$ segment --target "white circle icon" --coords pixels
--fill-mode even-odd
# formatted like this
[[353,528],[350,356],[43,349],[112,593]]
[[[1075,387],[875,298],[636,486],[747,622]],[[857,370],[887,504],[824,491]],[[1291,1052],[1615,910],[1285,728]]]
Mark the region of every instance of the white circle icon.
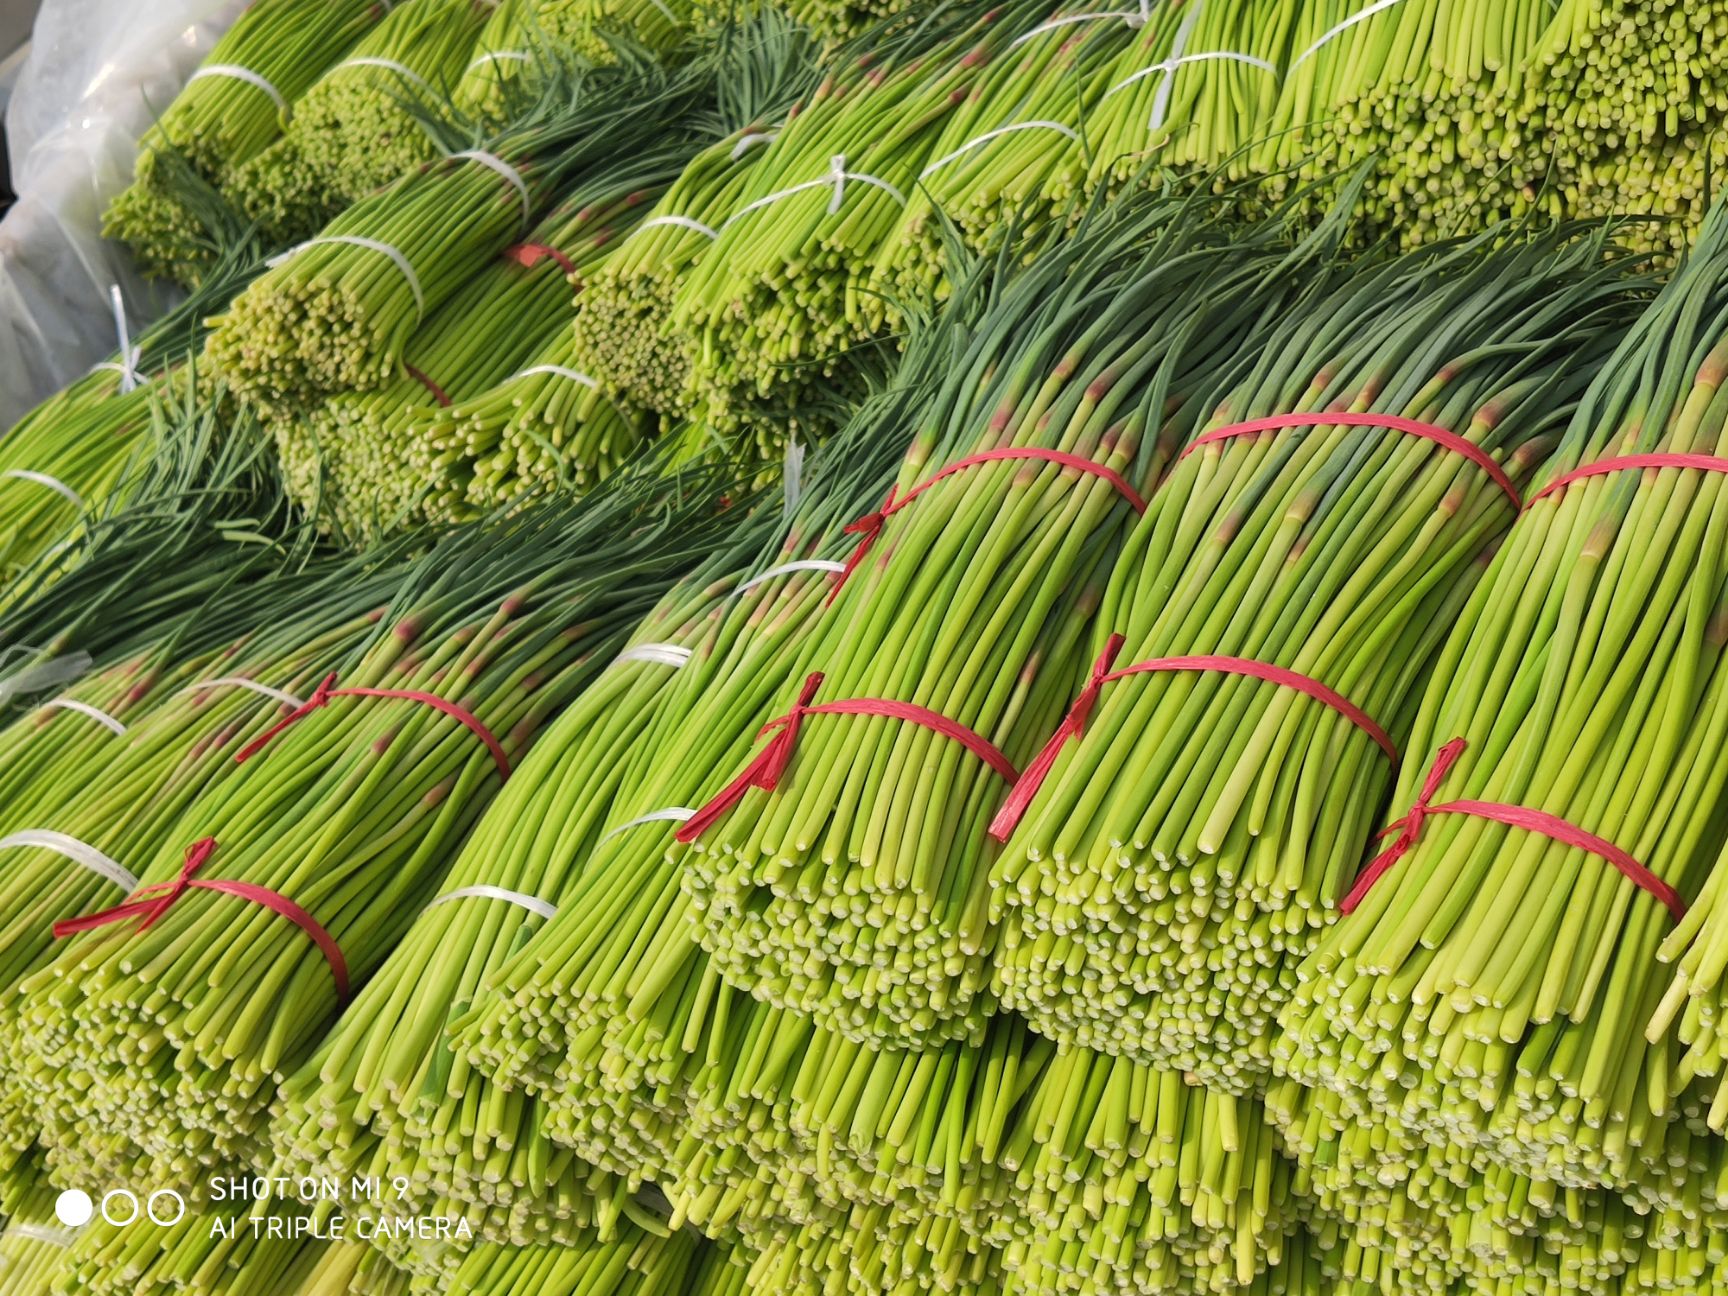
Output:
[[70,1228],[81,1227],[90,1221],[94,1213],[94,1204],[89,1194],[79,1189],[70,1189],[59,1193],[55,1203],[55,1215],[61,1224]]
[[[137,1219],[139,1212],[139,1203],[136,1195],[125,1189],[110,1190],[103,1197],[101,1203],[101,1215],[105,1222],[112,1226],[122,1226],[131,1224]],[[116,1218],[110,1212],[110,1202],[119,1197],[130,1204],[130,1214],[124,1218]]]
[[[184,1199],[172,1189],[162,1189],[154,1192],[149,1196],[146,1207],[146,1211],[150,1220],[160,1226],[170,1226],[177,1223],[184,1217],[186,1209]],[[175,1212],[171,1218],[162,1218],[157,1213],[157,1201],[165,1197],[174,1203]]]

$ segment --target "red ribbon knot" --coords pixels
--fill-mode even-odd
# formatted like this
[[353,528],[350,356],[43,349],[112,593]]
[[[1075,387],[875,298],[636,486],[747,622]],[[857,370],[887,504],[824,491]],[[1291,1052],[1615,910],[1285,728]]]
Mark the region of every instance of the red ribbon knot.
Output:
[[175,879],[140,888],[129,901],[93,914],[57,921],[51,926],[54,937],[60,938],[138,917],[142,919],[137,930],[146,930],[156,923],[193,884],[194,876],[215,851],[217,843],[213,838],[203,838],[186,850],[180,872]]
[[1540,834],[1563,845],[1575,847],[1606,860],[1638,887],[1664,905],[1676,922],[1683,918],[1687,907],[1679,895],[1658,876],[1619,846],[1554,815],[1528,807],[1469,799],[1433,804],[1438,788],[1466,748],[1465,740],[1458,736],[1440,748],[1424,780],[1416,802],[1404,818],[1379,834],[1381,838],[1396,833],[1395,841],[1365,868],[1339,907],[1343,915],[1353,913],[1376,883],[1415,846],[1428,816],[1458,814],[1480,818]]
[[540,243],[519,243],[505,249],[503,256],[527,268],[535,268],[543,259],[550,258],[557,263],[567,276],[575,276],[576,268],[571,258],[551,245]]
[[305,703],[244,747],[236,755],[236,763],[245,763],[285,730],[339,697],[372,697],[414,701],[429,706],[458,721],[485,744],[504,781],[512,773],[508,757],[499,740],[467,709],[436,695],[418,690],[384,689],[365,687],[335,688],[337,675],[331,672],[317,687]]
[[238,752],[235,759],[237,764],[243,764],[254,756],[285,730],[316,711],[328,706],[334,694],[337,674],[332,672],[321,681],[307,700],[281,720],[245,746]]
[[1105,647],[1093,664],[1087,683],[1076,697],[1064,719],[1016,783],[989,826],[989,834],[1004,843],[1025,813],[1067,742],[1080,736],[1101,695],[1103,685],[1109,681],[1111,669],[1125,642],[1124,635],[1116,633],[1109,636]]
[[686,843],[694,840],[722,814],[736,804],[750,785],[773,791],[787,768],[801,723],[809,715],[863,715],[898,720],[923,727],[961,745],[1005,781],[1014,785],[1019,775],[1001,751],[979,733],[927,707],[908,702],[878,698],[854,698],[812,705],[812,699],[824,676],[817,672],[807,678],[796,705],[785,715],[765,725],[758,736],[774,733],[773,741],[754,759],[748,768],[681,828],[675,839]]
[[1102,686],[1137,674],[1175,672],[1214,672],[1257,679],[1301,693],[1330,708],[1375,742],[1396,768],[1399,757],[1391,736],[1357,705],[1322,682],[1291,669],[1254,659],[1211,654],[1149,659],[1116,670],[1109,669],[1122,645],[1121,636],[1113,635],[1094,667],[1091,679],[1046,747],[1017,783],[990,827],[991,835],[1006,842],[1049,773],[1062,746],[1070,739],[1078,737],[1095,704]]
[[1292,428],[1336,426],[1374,428],[1399,432],[1432,442],[1476,465],[1508,499],[1517,512],[1525,507],[1516,485],[1500,464],[1482,448],[1446,428],[1396,415],[1368,413],[1328,412],[1276,415],[1222,427],[1199,436],[1181,454],[1186,458],[1204,445],[1238,437]]
[[1034,447],[1005,447],[972,454],[957,460],[909,490],[904,496],[897,498],[892,487],[882,508],[860,518],[843,528],[844,532],[863,537],[840,573],[827,600],[831,603],[866,556],[880,534],[887,518],[902,509],[918,496],[944,479],[967,468],[998,461],[1025,460],[1051,463],[1083,474],[1101,478],[1113,486],[1137,512],[1143,514],[1147,506],[1144,499],[1121,474],[1103,464],[1067,452]]
[[207,837],[196,842],[186,850],[181,869],[174,879],[140,888],[127,902],[92,914],[56,921],[51,932],[58,939],[139,918],[138,933],[146,930],[159,920],[188,890],[199,889],[235,896],[261,905],[294,923],[315,943],[329,965],[339,998],[345,1001],[349,993],[349,974],[345,959],[334,938],[309,913],[287,897],[259,885],[239,881],[202,879],[196,875],[217,849],[216,839]]
[[843,533],[858,535],[862,537],[847,559],[828,596],[827,602],[831,604],[854,572],[864,561],[884,528],[887,519],[897,508],[894,489],[890,488],[887,498],[881,509],[864,515],[843,527]]
[[768,722],[758,733],[758,737],[773,735],[772,739],[739,775],[680,828],[674,838],[681,843],[692,842],[741,799],[751,786],[774,791],[789,764],[804,717],[810,713],[810,704],[824,677],[822,673],[816,671],[806,678],[794,706],[784,715]]

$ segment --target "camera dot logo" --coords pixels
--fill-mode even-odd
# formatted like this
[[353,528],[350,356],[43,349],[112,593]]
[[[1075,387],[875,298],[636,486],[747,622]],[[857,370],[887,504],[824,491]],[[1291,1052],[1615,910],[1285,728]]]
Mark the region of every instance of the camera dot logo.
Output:
[[125,1189],[115,1189],[105,1193],[101,1200],[100,1210],[103,1220],[111,1226],[122,1226],[130,1224],[138,1218],[140,1207],[136,1195]]
[[[157,1189],[141,1204],[138,1195],[127,1189],[113,1189],[101,1198],[100,1211],[103,1220],[111,1226],[122,1227],[136,1222],[142,1213],[154,1224],[165,1227],[177,1224],[186,1214],[186,1205],[182,1195],[170,1189]],[[87,1194],[73,1190],[62,1194],[56,1204],[56,1211],[62,1222],[72,1226],[80,1225],[92,1218],[91,1200]]]
[[95,1208],[92,1199],[88,1193],[77,1189],[70,1189],[59,1193],[55,1203],[55,1215],[61,1224],[70,1228],[78,1228],[88,1223],[93,1216]]
[[[146,1206],[147,1215],[155,1224],[165,1227],[178,1223],[184,1216],[186,1211],[185,1201],[180,1194],[170,1189],[160,1189],[150,1194]],[[172,1209],[172,1214],[167,1213]]]

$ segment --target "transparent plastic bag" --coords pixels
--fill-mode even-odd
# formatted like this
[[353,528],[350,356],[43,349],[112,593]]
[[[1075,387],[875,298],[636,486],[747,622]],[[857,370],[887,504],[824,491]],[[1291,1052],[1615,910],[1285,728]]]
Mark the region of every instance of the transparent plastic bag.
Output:
[[0,221],[0,430],[11,426],[27,409],[118,350],[110,289],[119,284],[135,328],[168,306],[170,289],[143,283],[121,247],[101,238],[101,214],[111,198],[131,180],[138,141],[245,5],[235,0],[44,0],[33,30],[31,49],[5,113],[17,203]]

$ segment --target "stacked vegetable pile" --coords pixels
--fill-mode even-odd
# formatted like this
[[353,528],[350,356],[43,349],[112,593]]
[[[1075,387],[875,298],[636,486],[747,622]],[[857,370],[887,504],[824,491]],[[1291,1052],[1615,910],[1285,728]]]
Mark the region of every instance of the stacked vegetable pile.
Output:
[[277,247],[308,238],[348,205],[437,155],[436,142],[415,115],[436,113],[468,62],[490,7],[467,0],[408,0],[395,8],[296,101],[288,127],[274,143],[233,170],[224,188],[232,201],[261,226],[265,239]]
[[[1276,1239],[1295,1219],[1236,1199],[1276,1170],[1265,1134],[1185,1172],[1182,1200],[1205,1203],[1184,1229],[1177,1197],[1152,1179],[1180,1168],[1174,1152],[1186,1121],[1196,1138],[1209,1109],[1197,1102],[1187,1118],[1179,1081],[1132,1159],[1109,1140],[1088,1145],[1063,1095],[1086,1091],[1085,1067],[1114,1065],[1087,1053],[1056,1060],[1012,1018],[988,1024],[986,944],[962,925],[981,906],[983,829],[1002,786],[994,745],[970,727],[991,713],[891,686],[837,696],[831,719],[809,688],[820,656],[873,624],[931,631],[975,601],[980,629],[949,625],[951,660],[976,643],[978,678],[1013,681],[1012,692],[979,695],[1005,718],[985,732],[1032,750],[1082,668],[1078,637],[1098,594],[1085,577],[1109,557],[1137,494],[1122,474],[1154,475],[1182,430],[1164,422],[1188,388],[1215,383],[1299,278],[1275,238],[1235,246],[1212,235],[1203,213],[1171,199],[1114,222],[1031,273],[990,318],[1028,337],[1024,356],[997,372],[1003,336],[987,330],[958,356],[938,355],[949,374],[936,398],[880,427],[923,427],[901,474],[901,493],[952,463],[958,470],[913,498],[930,534],[963,539],[936,493],[973,503],[978,518],[1010,516],[1024,497],[1024,541],[970,561],[899,568],[894,553],[921,552],[918,510],[896,519],[849,578],[835,570],[856,539],[827,530],[824,581],[781,569],[748,583],[722,634],[729,658],[680,671],[696,707],[656,745],[658,769],[612,813],[616,822],[578,888],[455,1027],[459,1057],[547,1105],[546,1132],[584,1156],[660,1183],[684,1220],[762,1250],[757,1281],[838,1282],[855,1263],[868,1281],[990,1283],[1005,1245],[1019,1264],[1048,1251],[1089,1210],[1053,1148],[1047,1159],[1031,1149],[1072,1127],[1074,1164],[1089,1145],[1139,1229],[1197,1238],[1122,1268],[1125,1283],[1153,1274],[1251,1274],[1277,1255]],[[943,762],[949,794],[929,810],[926,829],[876,836],[882,867],[858,865],[858,886],[783,891],[745,855],[720,854],[707,835],[746,830],[763,809],[795,808],[821,758],[873,749],[821,741],[830,724],[882,724],[885,761],[895,738],[933,748],[895,760]],[[809,714],[775,791],[692,811],[751,757],[755,726],[783,711],[800,677]],[[890,796],[917,797],[921,783],[887,774],[853,795],[855,823],[903,818]],[[955,847],[932,858],[960,871],[895,881],[895,845],[934,837]],[[683,870],[712,960],[690,939],[669,818],[698,849]],[[868,902],[909,932],[871,974]],[[849,485],[836,517],[872,509],[884,482]],[[896,571],[980,587],[906,594],[892,579]],[[950,654],[919,659],[909,649],[876,652],[878,661],[924,662],[937,681]],[[841,874],[814,851],[782,876]],[[1100,1219],[1095,1263],[1105,1272],[1113,1219]],[[1031,1199],[1023,1214],[1005,1206],[1018,1177]],[[1031,505],[1044,490],[1069,501],[1055,511]],[[753,1006],[739,984],[786,1006]],[[856,911],[824,899],[858,895]],[[1023,654],[993,670],[991,654]],[[991,589],[988,560],[1005,564]]]
[[[303,413],[271,418],[288,488],[307,510],[336,531],[361,537],[395,527],[416,513],[447,521],[482,515],[517,492],[555,481],[560,465],[570,456],[583,483],[614,468],[641,440],[643,429],[628,405],[594,401],[584,410],[517,406],[532,384],[543,402],[593,391],[568,354],[572,290],[638,217],[652,188],[677,172],[677,155],[620,166],[575,190],[517,244],[492,258],[407,338],[397,374],[377,390],[331,396]],[[536,454],[545,435],[562,442]],[[570,445],[586,429],[595,441]]]
[[993,907],[1005,919],[996,967],[1003,999],[1053,1037],[1179,1069],[1235,1093],[1251,1093],[1269,1071],[1269,1023],[1295,983],[1295,967],[1348,889],[1404,743],[1403,715],[1484,553],[1517,515],[1520,487],[1629,315],[1625,276],[1596,239],[1564,230],[1509,251],[1488,250],[1504,232],[1399,258],[1303,304],[1189,445],[1128,544],[1091,639],[1098,661],[1071,719],[993,829],[1007,844],[992,873]]
[[143,489],[140,479],[156,456],[163,425],[162,405],[184,407],[196,369],[194,359],[203,334],[202,313],[227,302],[254,274],[255,247],[242,242],[212,268],[199,292],[144,331],[137,345],[131,342],[126,308],[116,288],[113,301],[120,352],[31,411],[0,439],[0,609],[14,596],[6,589],[55,550],[73,545],[82,529]]
[[290,122],[293,103],[385,15],[390,7],[375,0],[271,0],[248,8],[226,33],[141,143],[135,182],[114,200],[105,217],[105,231],[130,245],[145,270],[190,285],[201,278],[213,254],[204,222],[179,191],[177,161],[219,191],[232,183],[235,170],[279,139]]
[[[662,327],[684,348],[688,395],[710,423],[749,433],[771,457],[787,428],[821,432],[827,424],[813,407],[821,393],[854,394],[867,379],[868,348],[898,324],[896,305],[866,288],[863,272],[893,228],[946,122],[974,90],[982,67],[1012,40],[1016,5],[975,16],[966,6],[936,14],[910,31],[844,50],[828,63],[824,81],[777,130],[742,136],[726,160],[748,164],[726,168],[711,156],[701,178],[674,191],[679,204],[654,213],[678,217],[677,230],[694,233],[709,244],[681,275]],[[679,258],[689,242],[678,239]]]
[[[721,526],[703,495],[675,479],[623,487],[577,516],[544,508],[508,526],[482,527],[431,551],[397,587],[394,605],[347,660],[325,658],[326,676],[296,698],[300,705],[226,758],[242,767],[206,785],[132,856],[147,899],[55,929],[67,941],[53,961],[20,984],[15,1011],[31,1064],[23,1081],[42,1124],[41,1138],[64,1177],[99,1189],[106,1165],[133,1164],[154,1183],[200,1192],[205,1173],[251,1156],[276,1085],[314,1046],[331,1013],[387,955],[420,905],[430,900],[450,854],[547,718],[581,691],[668,581],[704,550],[703,529]],[[84,1120],[101,1110],[106,1147],[93,1155]],[[647,525],[628,525],[644,507],[663,511]]]
[[[1708,224],[1690,259],[1596,377],[1518,520],[1451,629],[1417,713],[1393,804],[1401,818],[1388,848],[1356,881],[1340,921],[1306,965],[1273,1046],[1280,1065],[1310,1092],[1284,1087],[1277,1104],[1345,1212],[1377,1212],[1375,1189],[1445,1175],[1453,1190],[1390,1235],[1452,1226],[1431,1250],[1444,1278],[1473,1278],[1509,1262],[1464,1233],[1480,1195],[1545,1243],[1524,1259],[1537,1277],[1599,1289],[1628,1263],[1621,1237],[1639,1237],[1659,1268],[1687,1281],[1714,1264],[1722,1233],[1722,1141],[1705,1127],[1709,1101],[1693,1078],[1710,1072],[1665,1029],[1695,985],[1683,977],[1670,993],[1658,954],[1681,955],[1711,918],[1710,862],[1720,848],[1723,783],[1722,544],[1723,361],[1728,354],[1728,223]],[[1712,974],[1696,957],[1684,963],[1707,1002]]]
[[[703,943],[730,982],[772,1002],[814,1014],[821,1024],[868,1043],[917,1044],[976,1034],[990,1008],[989,817],[1056,722],[1083,664],[1084,635],[1127,525],[1203,408],[1201,399],[1254,343],[1264,316],[1302,280],[1291,268],[1273,274],[1287,250],[1265,225],[1238,244],[1218,240],[1203,212],[1173,197],[1142,207],[1119,228],[1076,240],[1077,253],[1045,256],[1013,287],[933,408],[886,501],[864,511],[840,592],[791,672],[818,711],[803,722],[799,751],[770,794],[749,791],[686,835],[685,887],[699,910]],[[917,710],[911,716],[871,707],[868,699]],[[826,705],[858,714],[820,715]]]
[[[522,1094],[493,1092],[486,1078],[453,1059],[444,1026],[474,999],[493,972],[560,909],[601,834],[609,805],[628,775],[630,752],[662,724],[675,673],[686,664],[719,600],[730,589],[728,557],[721,553],[672,591],[595,683],[545,734],[481,824],[395,951],[301,1070],[286,1083],[274,1133],[279,1167],[301,1175],[377,1175],[401,1188],[392,1210],[465,1219],[478,1238],[500,1244],[567,1243],[586,1226],[587,1203],[598,1193],[605,1227],[632,1207],[616,1183],[544,1140],[542,1107]],[[466,952],[460,966],[447,961],[452,948]]]
[[[404,0],[392,7],[258,0],[152,133],[110,224],[198,297],[0,442],[0,1291],[293,1296],[924,1296],[1547,1296],[1728,1290],[1728,566],[1728,209],[1713,215],[1679,265],[1640,255],[1696,223],[1727,93],[1715,7],[1364,0],[1126,5],[822,0],[744,14],[686,0]],[[53,1222],[61,1188],[178,1190],[188,1210],[172,1225]],[[1586,224],[1619,194],[1676,224]]]

